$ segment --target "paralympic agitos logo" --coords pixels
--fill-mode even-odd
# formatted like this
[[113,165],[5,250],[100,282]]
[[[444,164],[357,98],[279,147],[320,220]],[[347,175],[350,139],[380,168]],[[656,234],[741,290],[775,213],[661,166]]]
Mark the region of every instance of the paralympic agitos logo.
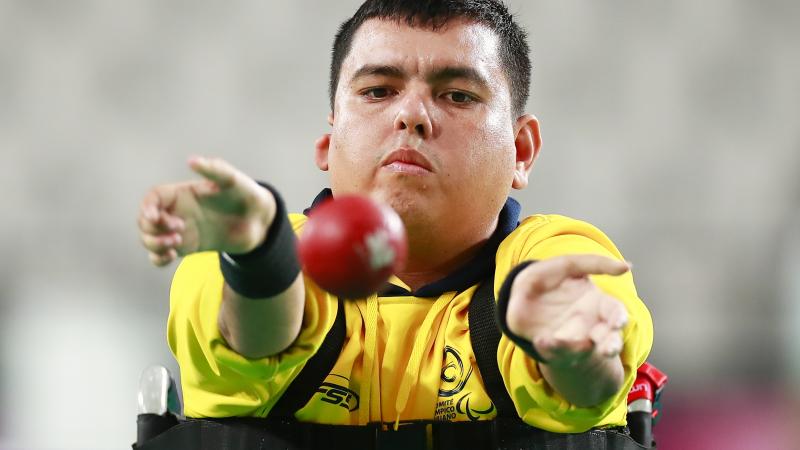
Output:
[[481,416],[491,414],[495,408],[493,403],[489,401],[489,407],[481,409],[471,407],[469,398],[471,393],[468,393],[459,399],[456,405],[456,411],[460,414],[466,414],[471,421],[476,421],[481,419]]

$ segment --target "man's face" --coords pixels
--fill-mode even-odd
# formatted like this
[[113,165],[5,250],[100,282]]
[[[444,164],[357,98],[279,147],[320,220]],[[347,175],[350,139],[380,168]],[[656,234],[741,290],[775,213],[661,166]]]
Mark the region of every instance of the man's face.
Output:
[[515,172],[520,168],[515,141],[521,122],[513,119],[508,84],[500,64],[497,36],[484,26],[456,20],[437,31],[412,27],[392,21],[373,19],[365,22],[354,36],[351,50],[343,63],[335,98],[335,109],[330,119],[332,130],[329,143],[323,138],[317,148],[317,164],[323,170],[330,170],[333,195],[352,193],[367,194],[392,206],[401,216],[412,234],[415,227],[463,229],[491,226],[511,188],[525,186],[516,182]]

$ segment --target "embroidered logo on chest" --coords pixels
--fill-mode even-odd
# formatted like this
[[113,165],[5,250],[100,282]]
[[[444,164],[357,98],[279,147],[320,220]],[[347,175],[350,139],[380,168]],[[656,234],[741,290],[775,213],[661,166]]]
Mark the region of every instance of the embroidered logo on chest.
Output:
[[446,346],[444,351],[443,364],[440,378],[441,382],[438,394],[441,397],[450,397],[455,395],[463,390],[472,373],[472,368],[471,364],[466,367],[460,354],[456,349],[450,346]]
[[487,398],[483,398],[482,394],[472,391],[475,389],[474,382],[472,387],[465,390],[473,372],[473,368],[468,358],[464,358],[458,350],[450,346],[446,346],[444,350],[442,369],[440,377],[439,399],[436,406],[434,420],[441,421],[447,421],[466,420],[475,421],[488,418],[495,410],[493,403]]

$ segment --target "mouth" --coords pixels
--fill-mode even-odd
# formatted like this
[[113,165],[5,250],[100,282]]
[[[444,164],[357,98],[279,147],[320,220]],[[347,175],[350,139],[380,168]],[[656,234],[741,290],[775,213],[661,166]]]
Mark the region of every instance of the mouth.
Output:
[[406,147],[401,147],[391,152],[385,157],[381,163],[381,168],[394,172],[413,174],[425,174],[433,172],[432,166],[429,160],[421,153],[414,149]]

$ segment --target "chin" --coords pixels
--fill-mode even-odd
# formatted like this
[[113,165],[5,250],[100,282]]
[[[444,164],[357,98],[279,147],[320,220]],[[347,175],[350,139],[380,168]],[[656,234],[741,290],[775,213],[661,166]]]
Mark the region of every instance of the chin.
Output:
[[424,192],[420,192],[406,189],[398,190],[379,190],[371,192],[371,197],[393,208],[402,219],[406,228],[413,228],[416,226],[425,224],[427,218],[431,217],[433,205],[429,196]]

